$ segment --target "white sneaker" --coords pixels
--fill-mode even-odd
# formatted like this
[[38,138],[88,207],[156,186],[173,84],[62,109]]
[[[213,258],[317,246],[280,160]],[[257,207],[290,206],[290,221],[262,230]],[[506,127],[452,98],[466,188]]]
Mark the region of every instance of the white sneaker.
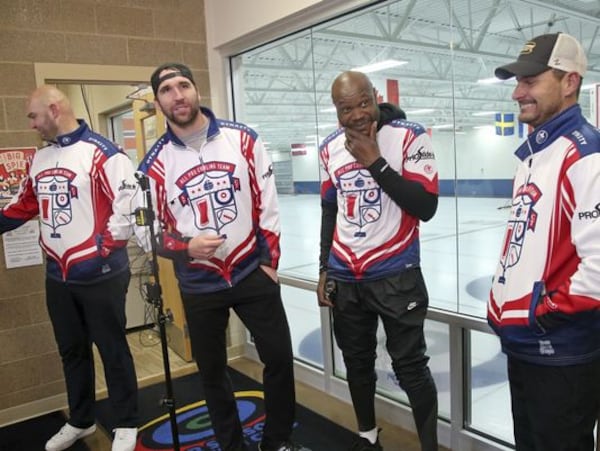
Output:
[[117,428],[113,430],[114,434],[114,437],[112,445],[112,451],[133,451],[135,450],[137,434],[137,428]]
[[45,451],[61,451],[68,448],[78,440],[92,434],[96,431],[96,425],[94,424],[86,429],[78,428],[71,425],[67,422],[55,435],[48,440],[45,446]]

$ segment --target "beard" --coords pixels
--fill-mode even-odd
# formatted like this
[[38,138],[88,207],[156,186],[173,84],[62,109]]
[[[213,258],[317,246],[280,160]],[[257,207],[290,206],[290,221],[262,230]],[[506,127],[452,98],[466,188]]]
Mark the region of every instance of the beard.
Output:
[[188,115],[182,117],[178,117],[172,112],[166,112],[164,113],[168,120],[179,127],[184,128],[194,123],[199,113],[200,113],[198,105],[192,105],[190,112]]

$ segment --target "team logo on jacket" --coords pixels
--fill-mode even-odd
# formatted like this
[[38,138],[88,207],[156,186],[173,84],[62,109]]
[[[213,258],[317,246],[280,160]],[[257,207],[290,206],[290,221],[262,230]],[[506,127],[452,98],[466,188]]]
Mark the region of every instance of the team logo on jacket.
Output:
[[527,230],[535,230],[537,219],[537,214],[534,209],[535,205],[541,197],[541,192],[536,185],[527,183],[517,190],[512,202],[511,211],[511,216],[509,220],[500,262],[503,268],[503,272],[498,279],[499,283],[504,283],[507,269],[517,264],[519,260]]
[[340,191],[344,199],[344,214],[347,221],[351,224],[356,225],[358,229],[354,234],[357,238],[366,236],[365,232],[361,229],[367,224],[375,222],[381,217],[381,192],[379,187],[369,172],[363,166],[353,163],[343,167],[336,171],[336,175],[339,181]]
[[183,192],[180,197],[182,204],[189,204],[194,214],[196,227],[201,230],[215,230],[218,234],[222,227],[231,222],[237,217],[237,207],[235,199],[235,192],[240,190],[239,179],[232,176],[234,167],[231,163],[211,162],[195,168],[185,174],[178,180],[177,184],[182,186]]
[[536,135],[535,137],[536,143],[541,145],[542,144],[548,139],[548,133],[544,130],[540,130]]
[[52,229],[51,238],[61,238],[61,234],[58,231],[59,228],[68,224],[72,221],[72,211],[71,198],[77,198],[77,189],[72,183],[76,175],[73,171],[63,168],[52,168],[44,171],[37,175],[36,179],[38,203],[40,211],[39,215],[42,223]]

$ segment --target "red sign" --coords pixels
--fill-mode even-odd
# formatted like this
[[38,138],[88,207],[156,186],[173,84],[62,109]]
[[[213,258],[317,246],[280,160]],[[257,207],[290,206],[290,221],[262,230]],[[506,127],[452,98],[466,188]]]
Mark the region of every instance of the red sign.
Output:
[[303,143],[292,143],[291,146],[291,155],[294,156],[298,156],[305,155],[307,154],[306,145]]
[[21,183],[26,176],[30,164],[36,149],[34,146],[29,148],[0,148],[0,201],[11,199],[17,192]]

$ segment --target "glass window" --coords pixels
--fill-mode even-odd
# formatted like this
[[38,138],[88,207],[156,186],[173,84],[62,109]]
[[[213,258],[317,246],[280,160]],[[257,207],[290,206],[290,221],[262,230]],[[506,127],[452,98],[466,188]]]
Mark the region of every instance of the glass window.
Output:
[[125,111],[113,114],[108,117],[108,127],[111,140],[120,145],[124,150],[136,168],[138,164],[135,134],[135,128],[133,114],[132,110]]
[[282,297],[284,301],[284,307],[289,321],[294,357],[310,365],[320,368],[324,367],[323,343],[320,325],[320,312],[317,301],[316,294],[311,291],[287,285],[282,285]]
[[[517,104],[511,99],[514,81],[500,82],[492,76],[495,68],[514,59],[527,37],[554,31],[567,31],[581,39],[593,62],[595,29],[599,23],[592,3],[555,1],[545,3],[484,0],[475,4],[456,1],[424,0],[416,2],[390,1],[343,16],[246,52],[232,58],[235,119],[246,123],[258,131],[270,151],[282,202],[292,205],[297,220],[283,223],[282,273],[317,280],[318,237],[319,221],[319,178],[317,146],[338,125],[329,90],[333,79],[344,70],[359,69],[368,72],[382,102],[396,103],[405,111],[409,119],[423,124],[431,135],[439,171],[440,203],[436,217],[422,225],[422,263],[433,307],[481,317],[485,315],[485,300],[500,251],[515,164],[513,153],[529,131],[518,120]],[[592,67],[579,100],[586,115],[595,119],[595,110],[590,89],[600,76]]]
[[[451,316],[484,318],[491,282],[499,257],[511,201],[512,181],[516,165],[514,152],[524,141],[530,130],[518,120],[518,104],[511,98],[516,82],[495,80],[494,69],[515,59],[527,39],[545,33],[563,31],[577,36],[587,51],[590,65],[579,100],[584,114],[597,126],[597,90],[600,74],[593,64],[597,57],[598,8],[595,2],[560,0],[545,1],[482,0],[477,2],[456,0],[383,1],[245,52],[231,58],[235,120],[247,123],[261,135],[273,159],[281,210],[282,240],[281,274],[315,282],[318,277],[320,217],[318,146],[338,125],[330,94],[333,79],[347,69],[367,71],[378,94],[378,101],[396,104],[406,112],[408,120],[422,124],[431,136],[439,172],[439,207],[433,219],[421,225],[421,263],[430,297],[430,306]],[[431,366],[439,391],[440,417],[450,419],[450,354],[459,352],[468,376],[464,382],[466,427],[503,443],[512,444],[510,402],[504,357],[494,334],[466,330],[462,349],[450,349],[448,335],[456,325],[427,320],[426,330]],[[315,345],[321,321],[315,293],[284,287],[284,299],[289,315],[303,320],[291,323],[296,357],[322,368],[323,353],[301,350],[303,342]],[[385,396],[406,403],[406,397],[397,385],[380,335],[378,391]],[[344,378],[345,370],[338,348],[333,350],[334,375]]]
[[466,411],[470,413],[470,417],[467,421],[467,426],[488,436],[498,438],[507,443],[514,444],[509,388],[507,375],[506,356],[502,352],[498,338],[493,335],[477,331],[470,331],[470,361],[468,367],[469,377],[468,375],[469,385],[467,389],[469,404]]

